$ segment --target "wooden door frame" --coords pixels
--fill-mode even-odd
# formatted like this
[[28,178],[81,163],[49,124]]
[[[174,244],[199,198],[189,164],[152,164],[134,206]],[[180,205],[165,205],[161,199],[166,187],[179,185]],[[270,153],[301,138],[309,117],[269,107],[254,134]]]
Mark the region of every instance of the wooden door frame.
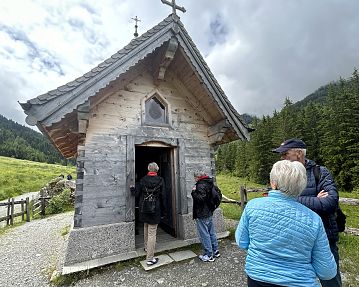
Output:
[[[149,140],[148,138],[138,137],[134,137],[133,146],[133,154],[132,156],[134,161],[132,169],[133,169],[132,174],[135,175],[135,167],[136,155],[135,153],[136,147],[149,147],[168,148],[169,150],[171,172],[172,190],[171,194],[172,206],[172,222],[176,238],[179,236],[178,232],[179,228],[178,224],[179,204],[178,199],[179,201],[179,188],[178,190],[179,182],[179,173],[177,172],[178,160],[177,156],[178,150],[177,141],[173,141],[173,139],[163,139]],[[133,204],[134,207],[134,201]]]

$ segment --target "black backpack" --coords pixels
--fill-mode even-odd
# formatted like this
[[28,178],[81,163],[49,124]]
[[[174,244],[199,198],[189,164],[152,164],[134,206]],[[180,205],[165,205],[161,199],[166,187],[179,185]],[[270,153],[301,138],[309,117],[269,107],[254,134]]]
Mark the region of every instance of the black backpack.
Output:
[[147,188],[145,185],[145,190],[142,203],[140,207],[140,212],[143,213],[150,214],[154,214],[156,211],[156,204],[157,194],[160,187],[161,186],[156,186],[153,188]]
[[213,184],[210,192],[209,193],[209,207],[212,212],[217,208],[218,208],[221,202],[222,198],[222,194],[219,188],[214,184]]
[[[345,228],[346,220],[346,216],[340,208],[338,204],[338,208],[336,212],[336,221],[339,233],[340,232],[344,232]],[[321,175],[320,168],[320,166],[319,165],[315,165],[315,166],[313,169],[313,173],[315,178],[316,186],[317,186]]]

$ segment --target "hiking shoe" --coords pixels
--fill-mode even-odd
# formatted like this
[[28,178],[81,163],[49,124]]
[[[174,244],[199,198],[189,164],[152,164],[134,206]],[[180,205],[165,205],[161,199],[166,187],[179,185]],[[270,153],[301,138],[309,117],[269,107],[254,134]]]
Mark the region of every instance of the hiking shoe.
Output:
[[211,255],[209,258],[209,256],[205,254],[206,255],[200,255],[198,256],[201,261],[206,262],[214,262],[214,259]]
[[159,260],[158,258],[154,258],[151,260],[149,260],[146,262],[147,266],[151,266],[157,263]]
[[219,258],[221,255],[219,251],[220,250],[216,250],[214,253],[214,257],[217,258]]

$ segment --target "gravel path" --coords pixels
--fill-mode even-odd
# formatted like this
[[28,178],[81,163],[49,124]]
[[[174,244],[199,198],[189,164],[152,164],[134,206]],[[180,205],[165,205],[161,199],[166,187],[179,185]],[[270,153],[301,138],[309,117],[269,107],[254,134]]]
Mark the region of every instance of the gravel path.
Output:
[[176,286],[180,287],[195,286],[247,286],[246,281],[246,277],[243,271],[243,266],[245,259],[245,254],[236,245],[232,240],[223,240],[219,243],[222,256],[211,263],[203,263],[198,259],[170,264],[151,271],[145,271],[135,263],[131,266],[127,266],[122,270],[115,270],[120,268],[112,267],[99,271],[87,278],[78,281],[70,286],[82,287],[86,287],[90,286],[97,287],[113,286],[130,287],[153,286]]
[[35,220],[9,230],[4,234],[0,235],[0,286],[5,287],[11,286],[24,287],[26,286],[33,287],[52,286],[49,283],[49,277],[57,264],[60,252],[63,252],[64,244],[65,240],[61,234],[62,229],[67,226],[71,225],[73,218],[73,213],[65,213],[46,218],[41,220]]
[[[92,270],[87,275],[83,273],[80,277],[86,278],[78,279],[68,286],[86,287],[104,287],[115,286],[128,287],[151,286],[246,286],[246,279],[243,269],[245,258],[245,253],[239,249],[232,240],[225,239],[220,241],[220,248],[222,256],[212,263],[202,263],[197,258],[179,263],[173,263],[148,272],[144,271],[138,262],[130,260],[130,263],[113,265]],[[10,230],[0,236],[0,287],[12,286],[23,287],[27,286],[32,287],[52,286],[49,281],[50,276],[57,266],[64,249],[65,238],[60,234],[63,229],[71,224],[73,219],[73,213],[66,213],[53,216],[40,220],[35,220]],[[231,226],[235,226],[236,221],[226,223]]]

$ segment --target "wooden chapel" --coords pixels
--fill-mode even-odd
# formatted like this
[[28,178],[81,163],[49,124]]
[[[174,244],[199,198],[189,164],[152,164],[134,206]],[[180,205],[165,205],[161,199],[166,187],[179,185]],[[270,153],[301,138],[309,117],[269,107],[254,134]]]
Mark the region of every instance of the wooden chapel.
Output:
[[[218,145],[239,139],[249,140],[249,129],[226,96],[184,27],[176,13],[176,9],[184,9],[173,4],[173,13],[147,32],[131,41],[128,45],[87,73],[71,82],[21,104],[27,116],[27,124],[38,126],[65,158],[77,158],[77,170],[74,223],[68,238],[66,253],[64,257],[63,274],[70,273],[144,255],[141,239],[135,232],[139,224],[136,219],[135,202],[128,187],[147,172],[147,163],[154,161],[160,166],[159,174],[165,179],[166,189],[165,198],[167,213],[160,226],[164,238],[158,237],[157,250],[164,250],[184,246],[198,242],[195,224],[192,218],[192,199],[190,193],[194,183],[193,172],[198,169],[203,170],[215,177],[214,150]],[[218,237],[225,237],[229,233],[225,230],[222,211],[218,208],[214,215]]]

